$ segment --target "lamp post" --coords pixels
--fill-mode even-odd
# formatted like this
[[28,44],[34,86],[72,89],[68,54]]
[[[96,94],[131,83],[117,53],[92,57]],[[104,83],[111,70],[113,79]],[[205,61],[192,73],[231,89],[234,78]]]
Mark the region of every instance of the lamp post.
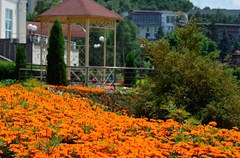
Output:
[[[94,49],[97,49],[101,47],[101,45],[99,44],[94,44]],[[98,59],[97,58],[96,62],[97,60],[96,65],[98,65]],[[99,56],[97,55],[96,55],[97,57]],[[97,54],[98,54],[98,53],[97,52]]]
[[27,29],[29,32],[29,36],[28,41],[30,42],[31,46],[31,77],[32,75],[32,66],[33,60],[32,62],[33,51],[32,46],[33,48],[33,40],[36,30],[37,30],[37,26],[35,25],[29,24],[27,25]]
[[99,39],[100,42],[103,43],[103,48],[104,46],[103,50],[104,48],[104,53],[103,60],[104,58],[103,65],[105,68],[106,64],[106,50],[105,46],[106,46],[105,42],[106,42],[104,37],[102,36],[100,36]]
[[100,36],[99,39],[100,42],[103,43],[103,61],[104,59],[103,64],[104,68],[103,73],[103,79],[105,83],[106,76],[105,78],[106,74],[106,68],[105,70],[106,64],[106,40],[104,36]]

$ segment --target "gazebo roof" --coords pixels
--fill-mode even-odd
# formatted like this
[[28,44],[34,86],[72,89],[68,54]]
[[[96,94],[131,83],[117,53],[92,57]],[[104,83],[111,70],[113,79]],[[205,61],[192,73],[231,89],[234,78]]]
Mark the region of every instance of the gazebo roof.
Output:
[[111,11],[97,3],[92,0],[64,0],[64,1],[55,6],[51,8],[45,12],[39,15],[39,16],[37,19],[38,21],[40,17],[53,16],[65,16],[69,17],[70,16],[78,16],[91,17],[106,18],[118,20],[122,20],[123,18],[119,15]]

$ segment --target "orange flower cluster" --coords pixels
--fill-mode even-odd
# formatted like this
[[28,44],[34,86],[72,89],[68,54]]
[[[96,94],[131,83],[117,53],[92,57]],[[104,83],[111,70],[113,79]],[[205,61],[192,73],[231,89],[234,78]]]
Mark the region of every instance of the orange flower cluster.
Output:
[[180,124],[170,119],[165,122],[160,120],[151,120],[131,118],[127,116],[119,115],[101,110],[98,105],[90,105],[88,100],[68,94],[60,94],[39,88],[27,89],[19,85],[15,85],[0,89],[0,157],[34,157],[38,158],[49,157],[131,157],[209,157],[240,157],[240,133],[237,128],[230,130],[216,128],[214,121],[206,125],[192,126],[187,122],[184,124]]

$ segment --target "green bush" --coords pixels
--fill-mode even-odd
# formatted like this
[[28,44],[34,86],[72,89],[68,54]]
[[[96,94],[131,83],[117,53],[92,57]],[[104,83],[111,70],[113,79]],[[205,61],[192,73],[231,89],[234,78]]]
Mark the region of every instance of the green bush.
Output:
[[29,78],[31,79],[27,79],[24,83],[23,81],[22,85],[30,88],[33,87],[42,87],[43,84],[38,80],[35,78]]
[[0,87],[4,87],[16,84],[18,83],[18,80],[12,79],[7,79],[5,80],[1,80],[0,85]]
[[[210,56],[202,56],[201,51],[198,46],[201,41],[195,42],[196,48],[193,47],[195,43],[191,43],[190,48],[188,48],[187,40],[177,49],[172,49],[172,48],[167,40],[161,40],[154,42],[146,42],[144,43],[146,51],[148,52],[153,61],[155,69],[149,80],[150,84],[144,93],[140,95],[142,97],[134,104],[138,108],[142,108],[138,116],[144,116],[164,119],[169,116],[169,110],[166,111],[166,105],[168,105],[169,101],[173,101],[176,105],[178,109],[182,108],[192,115],[199,119],[204,123],[207,123],[211,121],[216,121],[220,127],[230,128],[233,126],[240,126],[239,118],[240,114],[240,96],[239,83],[236,78],[232,75],[232,71],[224,65],[212,60]],[[179,35],[191,38],[198,38],[196,37],[189,37],[192,35],[185,31],[178,34]],[[179,36],[178,39],[182,39]]]
[[1,73],[0,78],[0,80],[10,79],[14,79],[15,77],[15,64],[14,62],[0,61],[0,75]]

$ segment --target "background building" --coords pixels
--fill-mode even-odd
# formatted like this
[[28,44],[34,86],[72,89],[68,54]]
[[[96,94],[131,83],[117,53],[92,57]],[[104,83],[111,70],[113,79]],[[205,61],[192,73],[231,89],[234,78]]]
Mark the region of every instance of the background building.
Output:
[[0,0],[0,38],[3,39],[15,39],[17,42],[22,43],[26,43],[26,6],[27,0]]
[[188,13],[181,12],[167,11],[160,11],[162,14],[161,18],[162,16],[161,26],[164,36],[168,34],[167,33],[175,31],[176,25],[184,25],[188,20]]
[[147,39],[152,40],[156,39],[157,34],[159,29],[160,26],[161,28],[161,12],[159,11],[140,10],[139,10],[132,10],[128,12],[128,18],[134,22],[138,28],[138,34],[139,36]]
[[157,38],[158,34],[162,33],[164,36],[168,33],[174,31],[176,27],[176,25],[183,25],[187,22],[188,18],[188,13],[169,11],[165,11],[147,10],[131,10],[128,12],[123,13],[123,17],[127,17],[135,23],[138,29],[138,33],[139,37],[143,37],[143,38],[151,40],[155,40]]

